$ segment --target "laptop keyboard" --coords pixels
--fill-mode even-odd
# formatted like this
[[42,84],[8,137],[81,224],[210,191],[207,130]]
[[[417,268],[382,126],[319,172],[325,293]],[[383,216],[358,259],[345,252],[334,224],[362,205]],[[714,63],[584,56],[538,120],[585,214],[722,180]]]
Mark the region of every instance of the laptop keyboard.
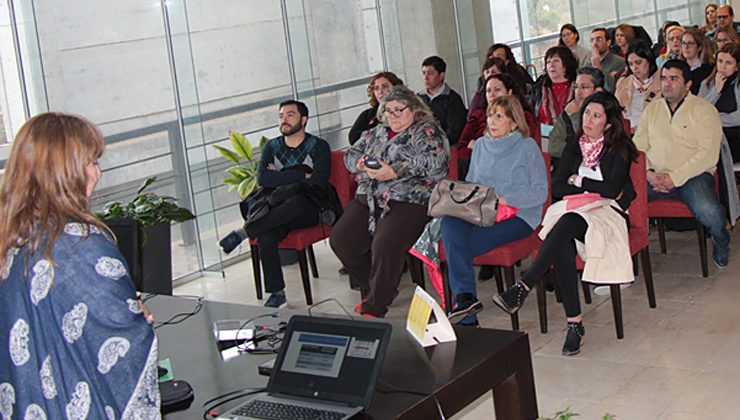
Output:
[[231,413],[233,414],[263,419],[286,420],[304,420],[316,419],[319,420],[337,420],[344,417],[344,413],[332,411],[317,409],[294,405],[255,400],[248,403]]

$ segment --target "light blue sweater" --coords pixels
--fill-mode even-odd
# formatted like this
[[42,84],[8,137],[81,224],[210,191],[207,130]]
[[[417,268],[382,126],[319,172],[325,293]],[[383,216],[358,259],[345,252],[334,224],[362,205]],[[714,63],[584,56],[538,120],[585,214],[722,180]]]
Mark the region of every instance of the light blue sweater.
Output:
[[541,152],[535,141],[530,138],[525,138],[517,131],[506,137],[497,139],[486,136],[479,138],[475,144],[466,181],[493,186],[497,194],[505,197],[507,204],[519,208],[518,216],[534,229],[541,223],[542,208],[548,194],[547,175]]

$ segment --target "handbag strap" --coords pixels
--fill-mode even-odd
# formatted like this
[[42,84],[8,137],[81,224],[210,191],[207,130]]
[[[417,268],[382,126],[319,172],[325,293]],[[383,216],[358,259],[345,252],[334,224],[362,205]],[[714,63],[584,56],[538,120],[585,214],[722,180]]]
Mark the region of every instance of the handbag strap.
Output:
[[467,202],[475,196],[475,195],[479,190],[479,186],[476,186],[473,191],[470,192],[468,196],[463,199],[459,201],[452,195],[455,185],[456,184],[452,183],[450,185],[450,190],[449,192],[451,200],[458,204],[463,204]]

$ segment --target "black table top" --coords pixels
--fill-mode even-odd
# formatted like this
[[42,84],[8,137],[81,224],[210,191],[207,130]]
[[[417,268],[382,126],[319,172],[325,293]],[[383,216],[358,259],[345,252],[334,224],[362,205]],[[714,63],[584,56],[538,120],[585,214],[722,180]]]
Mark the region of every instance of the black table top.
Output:
[[[428,399],[421,395],[379,392],[397,388],[428,394],[445,389],[478,366],[487,363],[499,353],[504,354],[516,346],[525,345],[528,354],[528,337],[522,332],[456,327],[457,342],[445,343],[429,348],[422,348],[405,330],[405,321],[387,320],[393,327],[392,338],[372,403],[366,413],[369,418],[391,418],[403,413],[409,414],[411,409]],[[159,360],[170,358],[174,377],[185,380],[195,389],[195,400],[188,410],[167,414],[166,419],[184,419],[203,418],[203,402],[215,397],[244,388],[265,387],[268,378],[258,374],[258,365],[274,357],[270,355],[243,354],[224,361],[214,338],[213,326],[215,321],[227,319],[247,319],[259,314],[272,312],[266,308],[215,302],[203,301],[204,306],[199,313],[176,325],[163,325],[156,330],[159,341]],[[179,313],[190,313],[195,307],[197,301],[167,296],[155,296],[146,302],[160,323]],[[472,387],[492,388],[491,384],[468,384],[457,392]],[[280,319],[287,320],[292,312],[281,311]],[[229,408],[241,402],[236,401],[219,408]],[[268,317],[265,323],[277,321]]]

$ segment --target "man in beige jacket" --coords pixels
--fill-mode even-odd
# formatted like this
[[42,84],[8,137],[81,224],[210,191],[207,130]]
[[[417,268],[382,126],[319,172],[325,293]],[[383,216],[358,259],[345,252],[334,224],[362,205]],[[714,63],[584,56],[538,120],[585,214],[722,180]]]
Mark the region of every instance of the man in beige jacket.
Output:
[[730,236],[727,231],[724,213],[716,195],[714,173],[718,159],[722,134],[722,126],[719,114],[715,107],[705,100],[690,93],[690,69],[685,62],[678,60],[668,60],[661,69],[661,91],[663,98],[652,102],[643,113],[633,140],[638,148],[646,153],[647,161],[648,201],[663,198],[678,198],[688,206],[697,220],[707,227],[713,242],[713,256],[717,267],[724,268],[728,264]]

